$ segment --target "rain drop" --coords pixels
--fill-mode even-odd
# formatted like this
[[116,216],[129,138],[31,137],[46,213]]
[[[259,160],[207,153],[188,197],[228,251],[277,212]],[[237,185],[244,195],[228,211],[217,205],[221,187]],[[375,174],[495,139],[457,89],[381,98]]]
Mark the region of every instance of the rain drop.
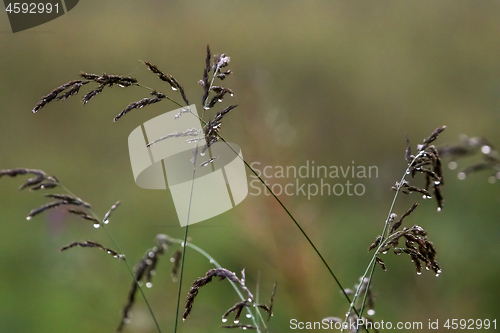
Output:
[[25,219],[30,220],[31,220],[31,218],[33,217],[29,216]]
[[171,87],[173,91],[177,91],[178,89],[177,88],[172,86],[173,87]]
[[369,309],[367,312],[368,315],[373,316],[375,313],[376,312],[372,309]]
[[200,152],[201,157],[202,156],[205,156],[206,153],[204,152]]
[[229,95],[232,97],[235,95],[232,93]]
[[491,147],[486,145],[485,145],[481,147],[481,151],[483,154],[487,154],[491,153]]
[[406,174],[410,174],[410,171],[408,170],[407,169]]
[[421,272],[417,272],[417,275],[421,275],[422,273]]
[[437,210],[439,213],[442,209],[442,207],[438,207]]
[[246,318],[250,318],[253,316],[250,314],[246,314]]
[[185,242],[182,242],[181,245],[183,248],[185,246]]
[[236,318],[234,321],[234,324],[238,324],[239,322],[238,318],[237,320]]
[[247,327],[245,326],[242,327],[243,330],[247,330]]
[[436,181],[435,180],[434,185],[440,185],[441,182],[440,181]]
[[224,323],[227,322],[227,318],[222,318],[222,322]]
[[438,273],[436,273],[436,277],[439,277],[440,274]]
[[103,221],[104,224],[108,224],[109,222],[109,220],[107,219]]
[[439,270],[436,272],[438,275],[441,274],[442,271],[440,270]]
[[147,282],[146,285],[147,288],[151,288],[153,286],[151,282]]
[[99,223],[95,223],[93,226],[95,227],[93,228],[97,228],[96,229],[100,227],[100,224]]
[[388,250],[384,251],[381,253],[385,255],[387,253],[388,252],[386,251]]

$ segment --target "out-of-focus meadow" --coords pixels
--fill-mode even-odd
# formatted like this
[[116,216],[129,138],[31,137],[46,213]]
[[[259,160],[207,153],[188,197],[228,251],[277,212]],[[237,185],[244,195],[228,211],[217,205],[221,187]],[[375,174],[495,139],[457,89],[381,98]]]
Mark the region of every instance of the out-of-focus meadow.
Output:
[[[233,74],[222,82],[236,92],[229,102],[241,105],[223,120],[221,135],[240,146],[245,159],[262,170],[264,166],[300,166],[310,163],[325,166],[378,166],[378,177],[348,179],[365,187],[364,195],[280,196],[322,253],[345,288],[352,288],[371,258],[366,249],[381,231],[394,194],[391,187],[404,173],[405,134],[415,147],[438,126],[448,126],[435,145],[457,143],[461,134],[486,137],[494,146],[500,146],[500,4],[496,1],[307,1],[266,2],[262,1],[83,1],[64,16],[41,26],[12,34],[5,13],[0,16],[0,170],[18,167],[41,169],[56,177],[74,193],[90,203],[101,217],[116,200],[123,201],[108,227],[132,266],[153,244],[157,232],[183,238],[169,191],[143,190],[134,184],[127,147],[128,134],[142,122],[178,107],[165,101],[131,112],[114,124],[111,119],[131,102],[148,96],[146,89],[109,87],[83,107],[80,101],[88,86],[76,97],[48,104],[36,114],[30,113],[39,98],[61,84],[77,79],[80,71],[134,76],[146,85],[169,93],[169,87],[151,74],[139,60],[148,60],[183,84],[190,99],[200,107],[202,89],[197,82],[202,75],[207,42],[215,53],[228,53]],[[58,209],[26,221],[28,211],[47,202],[39,192],[17,191],[23,179],[0,178],[0,333],[114,332],[132,280],[123,263],[95,249],[73,249],[60,254],[59,248],[74,241],[94,240],[113,248],[104,231]],[[419,277],[409,257],[386,254],[387,273],[377,267],[372,284],[377,295],[374,320],[397,322],[439,320],[442,324],[447,318],[498,319],[500,264],[500,181],[490,185],[487,171],[459,180],[457,171],[482,158],[478,156],[458,162],[458,170],[445,169],[444,210],[437,213],[435,200],[422,200],[421,195],[401,196],[394,211],[400,215],[417,200],[421,205],[404,223],[407,227],[416,224],[423,226],[436,247],[443,272],[439,278],[426,271]],[[270,197],[250,189],[250,195],[234,209],[190,228],[190,239],[233,272],[246,268],[247,284],[254,291],[258,283],[260,300],[267,303],[274,281],[279,282],[269,332],[288,332],[290,320],[318,321],[327,316],[344,316],[348,304],[317,256],[278,204]],[[221,332],[221,315],[239,299],[226,281],[212,283],[200,291],[188,320],[180,325],[179,332]],[[153,288],[144,291],[164,332],[173,332],[178,283],[171,282],[169,255],[160,258]],[[212,267],[206,259],[188,249],[183,283],[182,302],[191,282]],[[157,332],[143,301],[139,296],[127,332]],[[268,183],[295,183],[295,179],[268,178]],[[319,183],[320,179],[299,179],[304,184]],[[346,178],[324,180],[344,184]]]

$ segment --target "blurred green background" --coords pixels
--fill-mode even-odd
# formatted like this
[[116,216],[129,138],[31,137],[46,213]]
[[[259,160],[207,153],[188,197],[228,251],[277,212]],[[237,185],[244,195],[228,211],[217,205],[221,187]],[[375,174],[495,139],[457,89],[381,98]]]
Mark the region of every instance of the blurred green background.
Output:
[[[137,60],[148,60],[183,84],[190,99],[200,107],[202,91],[197,82],[202,76],[207,42],[215,53],[228,53],[234,74],[222,83],[236,92],[229,102],[241,105],[223,120],[222,135],[242,148],[245,159],[266,166],[302,166],[308,161],[327,166],[378,166],[378,178],[355,180],[364,184],[367,192],[361,196],[281,196],[347,289],[353,287],[372,257],[365,250],[382,229],[394,193],[389,189],[404,171],[405,134],[415,146],[438,126],[447,125],[436,145],[457,142],[460,134],[484,137],[499,146],[500,100],[500,3],[496,1],[286,1],[104,1],[86,0],[62,17],[32,29],[12,34],[6,13],[0,14],[0,169],[21,167],[41,169],[55,176],[82,199],[90,202],[101,217],[116,200],[124,202],[112,218],[109,229],[132,265],[153,245],[157,232],[179,238],[183,236],[169,191],[144,190],[135,185],[128,156],[127,137],[142,122],[177,107],[165,101],[132,112],[114,124],[111,119],[131,102],[148,96],[141,88],[108,88],[83,108],[80,101],[89,84],[75,98],[49,104],[36,114],[30,113],[39,98],[61,84],[77,78],[80,71],[134,76],[146,85],[178,97]],[[74,249],[60,254],[57,249],[74,241],[94,240],[113,248],[104,231],[56,209],[26,222],[28,211],[46,202],[41,193],[16,190],[24,179],[0,178],[0,332],[114,332],[132,280],[123,263],[94,249]],[[426,271],[419,277],[408,257],[386,255],[387,273],[376,268],[372,289],[377,293],[375,321],[395,322],[459,319],[499,319],[500,235],[500,183],[489,184],[488,173],[477,173],[459,182],[454,171],[446,169],[445,209],[437,214],[435,201],[424,202],[404,223],[424,226],[436,247],[443,272],[439,278]],[[238,272],[246,268],[248,286],[254,291],[258,283],[260,300],[268,302],[274,281],[278,286],[270,332],[288,332],[290,319],[318,321],[327,316],[343,316],[349,306],[317,256],[277,203],[270,196],[248,196],[239,206],[217,217],[190,227],[191,240],[215,257],[226,268]],[[200,290],[190,318],[180,325],[179,332],[221,332],[221,315],[238,300],[227,282],[215,282]],[[145,292],[164,332],[173,332],[178,283],[170,281],[170,251],[160,262],[153,287]],[[192,281],[212,267],[199,253],[187,251],[182,301]],[[157,332],[140,296],[126,332]],[[394,209],[400,215],[422,196],[402,196]],[[481,158],[459,163],[459,169]],[[289,180],[269,179],[270,184]]]

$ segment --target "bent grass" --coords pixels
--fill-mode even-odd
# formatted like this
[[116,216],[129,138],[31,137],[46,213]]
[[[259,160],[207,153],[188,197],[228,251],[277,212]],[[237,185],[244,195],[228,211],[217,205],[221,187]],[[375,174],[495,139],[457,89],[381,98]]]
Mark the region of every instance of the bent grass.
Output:
[[[370,289],[375,267],[378,263],[385,271],[386,265],[380,257],[391,249],[397,254],[408,254],[416,266],[417,273],[421,274],[422,264],[439,275],[441,268],[435,260],[436,252],[432,242],[427,240],[427,232],[417,225],[399,230],[404,219],[414,211],[418,204],[414,204],[399,220],[393,210],[400,191],[404,193],[418,192],[426,198],[435,197],[439,211],[443,206],[441,188],[444,184],[439,151],[432,144],[445,127],[439,127],[417,147],[417,155],[412,155],[408,141],[406,155],[408,166],[400,179],[392,189],[396,191],[381,233],[369,249],[375,251],[355,291],[345,289],[314,243],[291,212],[253,168],[227,142],[220,133],[222,119],[238,105],[231,105],[219,111],[212,120],[205,120],[206,112],[213,108],[227,96],[233,96],[233,89],[213,84],[226,78],[233,72],[224,69],[230,64],[230,57],[224,54],[212,56],[208,44],[202,78],[199,82],[203,89],[202,103],[203,110],[201,115],[193,113],[189,107],[182,110],[175,118],[187,113],[198,118],[205,128],[202,134],[191,128],[183,132],[169,133],[148,143],[147,147],[172,137],[195,137],[192,142],[196,142],[193,157],[193,181],[196,175],[197,159],[201,148],[201,156],[214,143],[220,140],[225,143],[268,190],[310,245],[342,293],[349,305],[343,324],[352,319],[362,318],[367,303],[370,311],[373,305]],[[62,188],[67,194],[47,194],[48,197],[56,200],[31,211],[28,215],[28,220],[47,210],[60,206],[77,206],[78,210],[70,207],[69,212],[93,223],[95,228],[102,227],[114,246],[115,250],[92,241],[77,241],[63,247],[61,251],[76,247],[96,247],[124,261],[133,280],[117,332],[121,332],[130,320],[130,314],[137,290],[145,301],[158,332],[162,332],[140,284],[145,277],[147,287],[152,287],[151,281],[159,258],[173,244],[181,244],[181,250],[176,251],[172,258],[174,266],[172,275],[179,283],[174,333],[178,327],[186,249],[190,248],[207,258],[215,267],[207,272],[205,276],[194,281],[188,294],[183,316],[184,320],[189,316],[199,289],[217,277],[228,280],[241,300],[226,311],[222,316],[223,323],[234,313],[234,324],[221,327],[228,328],[255,329],[260,332],[268,332],[268,322],[272,315],[276,284],[268,305],[259,303],[245,284],[245,270],[241,274],[241,278],[221,265],[205,251],[188,241],[189,219],[191,208],[189,203],[184,239],[174,239],[162,234],[157,235],[157,244],[132,268],[115,240],[106,227],[111,213],[119,206],[117,201],[101,220],[91,209],[90,205],[84,202],[67,189],[54,177],[34,169],[0,170],[0,176],[7,175],[13,177],[20,175],[31,174],[35,176],[24,183],[20,189],[28,188],[32,190]],[[82,97],[84,106],[107,87],[115,85],[125,88],[134,86],[149,90],[150,97],[131,103],[113,118],[114,123],[133,110],[167,100],[180,107],[184,105],[163,93],[140,84],[136,78],[117,75],[99,75],[82,72],[80,76],[84,79],[71,81],[54,89],[40,100],[32,110],[35,114],[52,101],[65,100],[77,94],[83,85],[96,82],[97,86]],[[179,93],[185,105],[190,105],[182,85],[172,76],[164,73],[155,65],[143,60],[144,65],[161,80],[167,83],[173,91]],[[406,179],[410,174],[412,178],[417,174],[422,174],[426,180],[425,189],[410,185]],[[251,324],[240,323],[240,316],[244,309],[247,313],[246,317],[251,319]],[[323,320],[340,322],[338,317],[328,317]],[[399,247],[398,242],[405,239],[405,247]],[[214,157],[201,164],[207,165],[214,161]],[[203,147],[198,145],[204,140]],[[367,327],[361,327],[368,333]],[[342,331],[347,327],[342,324]]]

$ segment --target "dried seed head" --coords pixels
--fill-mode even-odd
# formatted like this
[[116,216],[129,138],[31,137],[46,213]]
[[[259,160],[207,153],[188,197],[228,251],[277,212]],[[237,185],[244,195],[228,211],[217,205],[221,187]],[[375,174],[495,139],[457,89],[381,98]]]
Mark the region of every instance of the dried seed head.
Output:
[[108,248],[103,247],[101,244],[91,241],[85,241],[83,242],[74,242],[60,249],[60,251],[64,251],[71,248],[76,246],[83,247],[95,247],[99,248],[109,254],[110,254],[116,258],[123,260],[125,260],[125,256],[121,254],[119,254],[115,251]]

